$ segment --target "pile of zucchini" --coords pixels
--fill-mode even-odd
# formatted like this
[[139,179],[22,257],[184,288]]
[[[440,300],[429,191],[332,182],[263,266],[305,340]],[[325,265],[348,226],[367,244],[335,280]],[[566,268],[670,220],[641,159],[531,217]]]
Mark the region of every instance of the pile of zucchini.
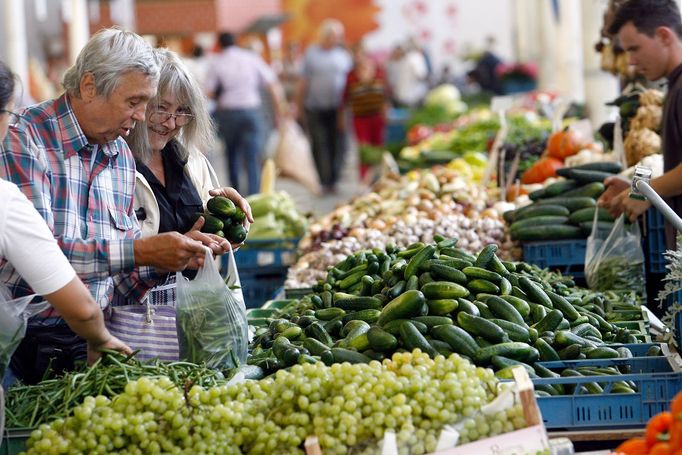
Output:
[[593,226],[595,210],[598,210],[598,222],[600,228],[611,229],[614,220],[605,210],[596,206],[596,201],[604,191],[604,179],[621,171],[622,167],[618,162],[597,162],[558,170],[556,174],[566,178],[529,194],[532,204],[504,213],[504,218],[510,226],[511,239],[522,241],[534,241],[585,238],[589,236]]
[[539,270],[527,264],[502,261],[496,256],[497,245],[487,245],[475,256],[456,247],[456,239],[438,238],[436,244],[414,244],[406,249],[391,247],[364,251],[351,255],[329,270],[326,280],[316,284],[313,293],[300,300],[296,306],[297,312],[282,314],[257,330],[249,363],[260,366],[267,372],[303,362],[323,361],[328,364],[343,362],[366,362],[383,359],[397,352],[418,348],[432,356],[456,353],[467,357],[480,366],[492,367],[504,379],[514,365],[524,365],[534,377],[558,374],[534,365],[539,361],[631,357],[626,348],[611,348],[608,344],[637,343],[640,332],[610,323],[603,294],[577,288],[569,277],[547,281],[540,278]]

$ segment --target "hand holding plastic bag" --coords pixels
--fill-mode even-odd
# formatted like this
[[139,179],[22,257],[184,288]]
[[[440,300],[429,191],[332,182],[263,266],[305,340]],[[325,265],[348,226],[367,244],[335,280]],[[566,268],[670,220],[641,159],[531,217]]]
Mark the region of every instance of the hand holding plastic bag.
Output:
[[644,266],[644,256],[641,246],[641,235],[638,223],[627,225],[623,214],[616,220],[611,230],[600,229],[597,219],[598,214],[596,210],[592,232],[587,240],[585,264],[585,274],[588,285],[591,289],[603,291],[627,289],[636,291],[639,295],[645,295]]
[[181,359],[195,363],[203,363],[212,368],[228,368],[235,367],[245,362],[247,354],[248,340],[248,326],[243,298],[239,284],[239,279],[232,248],[229,252],[229,266],[227,284],[222,278],[212,257],[211,251],[207,248],[203,267],[199,270],[194,280],[190,281],[179,272],[177,274],[177,313],[176,318]]

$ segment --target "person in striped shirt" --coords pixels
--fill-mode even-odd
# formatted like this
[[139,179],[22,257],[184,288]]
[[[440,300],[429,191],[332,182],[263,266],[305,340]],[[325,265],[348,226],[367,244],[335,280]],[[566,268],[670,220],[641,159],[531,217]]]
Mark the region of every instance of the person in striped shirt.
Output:
[[[79,54],[75,64],[64,74],[65,93],[57,98],[26,108],[18,121],[11,125],[0,150],[0,177],[15,183],[33,204],[48,225],[64,253],[101,308],[106,309],[114,298],[140,300],[167,272],[199,267],[203,261],[204,249],[201,243],[177,232],[170,232],[142,238],[133,207],[135,183],[135,160],[124,139],[138,122],[144,121],[147,103],[155,96],[159,77],[159,66],[153,49],[139,35],[117,29],[104,29],[94,35]],[[26,337],[13,356],[12,369],[23,382],[39,381],[50,363],[58,369],[71,368],[74,360],[86,357],[85,343],[72,332],[54,310],[49,310],[30,321]],[[1,264],[0,282],[7,286],[15,297],[34,293],[9,264]]]

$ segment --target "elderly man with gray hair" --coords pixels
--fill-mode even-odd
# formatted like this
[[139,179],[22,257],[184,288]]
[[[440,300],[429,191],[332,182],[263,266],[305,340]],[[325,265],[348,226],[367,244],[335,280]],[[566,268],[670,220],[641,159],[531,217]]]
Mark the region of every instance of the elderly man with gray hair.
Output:
[[[161,274],[200,265],[204,256],[202,244],[175,231],[143,238],[133,208],[135,181],[135,160],[124,139],[138,123],[144,121],[147,104],[155,96],[159,77],[159,66],[153,49],[137,34],[116,29],[105,29],[94,35],[80,53],[75,64],[64,75],[65,93],[59,97],[28,108],[21,112],[21,120],[11,126],[0,150],[0,176],[15,183],[32,202],[49,226],[65,255],[102,309],[111,305],[114,295],[137,301],[161,279]],[[30,321],[26,336],[14,355],[11,366],[14,373],[26,383],[38,382],[50,363],[55,370],[72,368],[74,360],[86,357],[85,345],[51,309]],[[15,297],[34,293],[9,264],[0,264],[0,284],[6,285]]]

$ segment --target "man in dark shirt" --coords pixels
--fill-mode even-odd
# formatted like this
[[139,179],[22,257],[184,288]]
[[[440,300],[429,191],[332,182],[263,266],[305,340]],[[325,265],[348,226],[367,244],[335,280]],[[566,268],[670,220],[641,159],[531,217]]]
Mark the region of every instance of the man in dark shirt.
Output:
[[[662,131],[662,150],[664,158],[664,174],[652,180],[651,185],[656,192],[667,200],[676,213],[682,214],[682,76],[682,22],[676,0],[629,0],[618,9],[609,30],[611,34],[617,34],[621,45],[627,52],[630,63],[648,80],[652,81],[667,77],[668,81],[668,90],[663,110]],[[598,202],[614,216],[618,216],[623,212],[633,221],[651,206],[650,202],[629,198],[629,189],[630,183],[621,178],[612,177],[605,180],[607,189]],[[674,233],[669,226],[666,228],[668,248],[675,248]]]

